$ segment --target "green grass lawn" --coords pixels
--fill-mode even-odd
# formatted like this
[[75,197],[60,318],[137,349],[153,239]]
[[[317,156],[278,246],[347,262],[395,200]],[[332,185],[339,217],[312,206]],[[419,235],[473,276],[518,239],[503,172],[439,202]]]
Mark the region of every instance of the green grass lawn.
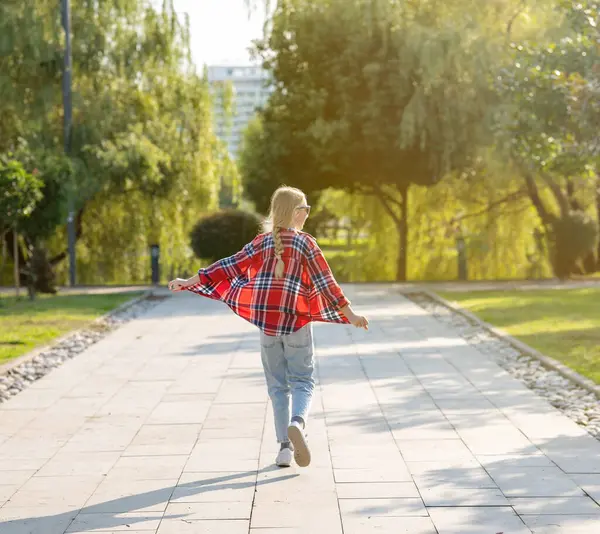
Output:
[[539,290],[499,292],[439,292],[440,296],[472,312],[485,321],[503,330],[546,355],[550,356],[600,384],[600,288]]
[[77,294],[63,295],[42,295],[32,302],[26,297],[17,301],[14,296],[0,293],[0,364],[25,353],[36,347],[46,344],[70,331],[82,328],[98,317],[141,294],[141,292],[131,292],[90,295]]

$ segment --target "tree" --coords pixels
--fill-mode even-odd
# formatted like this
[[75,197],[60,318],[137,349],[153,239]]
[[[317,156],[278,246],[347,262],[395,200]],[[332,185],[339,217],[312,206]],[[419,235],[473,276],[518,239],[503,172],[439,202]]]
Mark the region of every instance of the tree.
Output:
[[600,245],[598,241],[598,223],[600,219],[600,137],[598,131],[600,120],[600,63],[597,52],[597,44],[600,37],[600,5],[595,1],[575,2],[563,0],[556,7],[555,17],[557,21],[551,38],[513,43],[511,61],[496,78],[499,93],[507,104],[499,118],[500,133],[511,156],[519,165],[523,174],[529,195],[553,247],[552,257],[555,274],[563,278],[575,272],[578,263],[597,246],[597,258],[587,259],[588,270],[600,270]]
[[27,173],[20,162],[10,158],[0,158],[0,212],[0,231],[4,232],[24,221],[33,213],[37,205],[42,198],[42,192],[43,182],[33,174]]
[[[11,230],[13,239],[13,252],[15,259],[15,286],[18,294],[20,272],[18,260],[18,233],[36,208],[43,196],[42,191],[43,183],[33,174],[27,173],[19,161],[6,157],[0,159],[0,236],[3,242],[6,234]],[[4,264],[4,253],[2,262]]]
[[265,205],[265,193],[283,182],[301,187],[309,193],[331,187],[373,195],[392,219],[398,236],[397,280],[406,280],[408,239],[409,189],[412,185],[433,185],[449,173],[469,165],[471,155],[481,139],[482,128],[491,97],[488,74],[494,59],[493,39],[478,23],[491,14],[484,10],[479,20],[477,9],[465,17],[463,5],[442,5],[435,2],[400,3],[389,0],[325,0],[321,1],[288,0],[279,2],[272,19],[270,35],[257,44],[257,52],[274,77],[275,89],[268,105],[261,113],[262,127],[253,126],[248,133],[242,164],[246,190],[259,207]]

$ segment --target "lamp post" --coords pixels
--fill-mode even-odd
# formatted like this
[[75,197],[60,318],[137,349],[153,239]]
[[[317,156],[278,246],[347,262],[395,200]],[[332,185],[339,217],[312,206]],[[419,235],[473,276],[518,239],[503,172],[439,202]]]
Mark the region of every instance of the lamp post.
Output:
[[[66,154],[69,155],[71,151],[72,117],[72,95],[71,91],[72,77],[72,59],[71,44],[70,21],[70,0],[61,0],[62,6],[62,23],[65,34],[65,48],[64,59],[63,82],[64,132],[64,149]],[[76,284],[76,267],[74,203],[72,187],[70,187],[69,192],[67,225],[69,261],[69,278],[71,287]]]

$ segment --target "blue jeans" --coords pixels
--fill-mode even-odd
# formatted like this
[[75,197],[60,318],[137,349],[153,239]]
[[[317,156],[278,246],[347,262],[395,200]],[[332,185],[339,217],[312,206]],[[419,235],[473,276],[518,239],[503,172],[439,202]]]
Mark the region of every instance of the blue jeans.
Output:
[[273,408],[277,441],[280,443],[288,441],[287,430],[292,417],[300,416],[306,422],[314,390],[314,350],[312,325],[308,324],[296,332],[287,335],[277,336],[268,336],[261,332],[261,355],[269,396],[272,402]]

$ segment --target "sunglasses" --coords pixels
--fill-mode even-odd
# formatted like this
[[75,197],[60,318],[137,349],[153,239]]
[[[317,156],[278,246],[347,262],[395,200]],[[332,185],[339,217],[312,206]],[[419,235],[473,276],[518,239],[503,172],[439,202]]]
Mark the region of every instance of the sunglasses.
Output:
[[308,213],[306,214],[310,214],[311,208],[311,206],[309,205],[302,205],[304,206],[299,206],[295,209],[304,210]]

